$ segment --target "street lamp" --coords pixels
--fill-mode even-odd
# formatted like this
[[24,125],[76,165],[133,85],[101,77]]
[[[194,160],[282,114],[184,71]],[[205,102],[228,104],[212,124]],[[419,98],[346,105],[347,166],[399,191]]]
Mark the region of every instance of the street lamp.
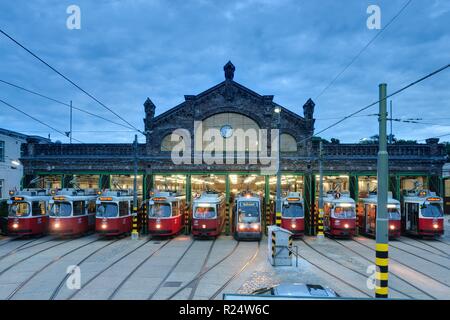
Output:
[[277,168],[276,173],[277,177],[276,192],[276,225],[280,227],[281,225],[281,182],[280,163],[281,159],[280,155],[281,143],[280,139],[281,135],[280,136],[281,122],[281,107],[275,107],[274,109],[274,113],[277,114],[277,118],[278,140],[278,149]]

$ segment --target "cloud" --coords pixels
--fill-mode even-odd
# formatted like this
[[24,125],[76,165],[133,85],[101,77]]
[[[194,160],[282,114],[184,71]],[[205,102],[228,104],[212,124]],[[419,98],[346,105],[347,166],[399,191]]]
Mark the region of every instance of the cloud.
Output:
[[[4,29],[137,127],[143,129],[143,103],[148,95],[155,103],[159,114],[182,102],[184,94],[197,94],[223,80],[223,64],[230,59],[237,66],[235,80],[262,94],[273,94],[277,102],[300,114],[305,101],[316,96],[377,32],[366,28],[368,1],[324,2],[286,0],[280,1],[208,1],[204,0],[190,1],[75,1],[82,11],[82,30],[68,30],[65,26],[67,1],[19,1],[1,3],[0,18]],[[334,120],[320,120],[344,115],[378,99],[378,83],[387,82],[389,93],[448,62],[450,47],[448,23],[448,6],[443,0],[427,3],[412,2],[406,10],[316,102],[317,131],[331,124]],[[115,121],[120,120],[80,92],[4,37],[0,37],[0,78],[12,82],[84,108]],[[393,98],[395,116],[436,117],[450,108],[449,72],[445,71]],[[68,109],[64,107],[0,84],[0,96],[63,131],[68,131]],[[88,142],[123,142],[133,140],[134,133],[118,126],[75,111],[74,128],[79,139]],[[347,143],[378,133],[376,117],[358,117],[347,121],[323,134],[325,138],[336,137]],[[0,105],[0,127],[23,132],[40,131],[44,136],[50,130]],[[398,137],[420,139],[444,133],[441,126],[422,127],[400,123],[393,126]],[[382,24],[395,15],[405,1],[378,1],[382,11]],[[376,106],[366,113],[377,113]],[[436,124],[446,125],[445,119]]]

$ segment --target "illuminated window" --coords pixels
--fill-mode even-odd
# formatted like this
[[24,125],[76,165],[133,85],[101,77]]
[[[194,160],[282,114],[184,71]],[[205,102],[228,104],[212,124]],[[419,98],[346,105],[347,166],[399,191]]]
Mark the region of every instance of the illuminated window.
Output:
[[297,150],[297,142],[295,138],[292,135],[288,134],[281,134],[280,139],[280,151],[283,152],[296,152]]

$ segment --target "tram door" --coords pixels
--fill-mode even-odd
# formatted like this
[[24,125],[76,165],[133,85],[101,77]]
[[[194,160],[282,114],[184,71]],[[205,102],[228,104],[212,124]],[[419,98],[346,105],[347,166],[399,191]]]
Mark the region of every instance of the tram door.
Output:
[[364,232],[367,232],[369,230],[370,226],[370,220],[368,216],[370,211],[370,207],[369,204],[365,204],[363,218]]
[[417,227],[419,208],[419,204],[415,203],[407,203],[405,207],[406,211],[405,217],[406,221],[406,230],[416,231],[418,226]]

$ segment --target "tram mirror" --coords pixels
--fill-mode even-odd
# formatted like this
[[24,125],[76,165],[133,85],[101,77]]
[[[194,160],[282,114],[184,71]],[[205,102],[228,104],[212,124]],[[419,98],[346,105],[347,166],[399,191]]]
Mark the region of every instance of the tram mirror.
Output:
[[154,201],[152,200],[150,200],[149,203],[149,205],[154,205]]

